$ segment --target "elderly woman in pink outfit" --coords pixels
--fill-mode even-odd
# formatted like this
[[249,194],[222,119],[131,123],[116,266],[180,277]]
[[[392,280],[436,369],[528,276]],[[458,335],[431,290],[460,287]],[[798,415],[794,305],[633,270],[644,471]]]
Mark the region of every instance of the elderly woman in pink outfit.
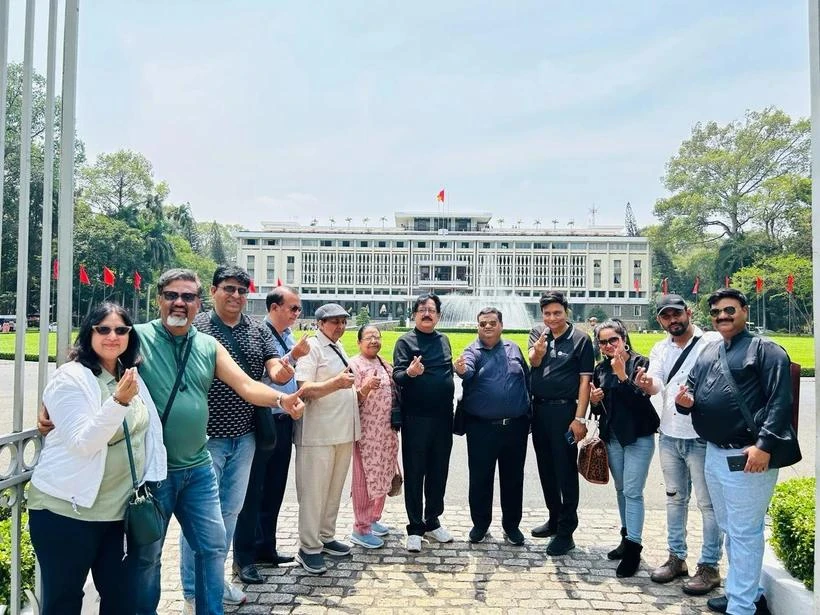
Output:
[[383,546],[384,542],[380,537],[389,534],[388,528],[379,522],[397,465],[398,439],[396,432],[391,428],[390,419],[393,397],[392,366],[378,356],[381,346],[381,333],[374,325],[364,325],[357,333],[360,354],[349,361],[355,374],[355,385],[358,395],[361,429],[361,437],[355,444],[353,451],[352,497],[355,522],[351,542],[366,548],[375,549]]

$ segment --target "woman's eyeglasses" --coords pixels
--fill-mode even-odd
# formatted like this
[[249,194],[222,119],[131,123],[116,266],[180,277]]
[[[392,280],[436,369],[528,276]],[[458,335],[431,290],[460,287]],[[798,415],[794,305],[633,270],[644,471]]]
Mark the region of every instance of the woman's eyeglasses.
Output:
[[722,308],[712,308],[708,311],[711,317],[715,318],[721,314],[721,312],[725,312],[727,315],[732,316],[737,312],[737,307],[729,305],[731,306],[726,306]]
[[608,345],[613,346],[618,342],[619,342],[621,338],[616,336],[617,337],[613,337],[606,339],[599,339],[598,342],[600,346],[603,346]]
[[173,291],[162,291],[161,295],[166,301],[170,302],[174,302],[181,298],[183,302],[188,303],[192,303],[196,301],[199,297],[199,295],[195,293],[188,293],[186,292],[180,293]]
[[97,325],[92,327],[93,330],[100,335],[104,336],[108,336],[112,331],[119,337],[127,335],[132,330],[132,326],[118,326],[114,327],[99,325]]

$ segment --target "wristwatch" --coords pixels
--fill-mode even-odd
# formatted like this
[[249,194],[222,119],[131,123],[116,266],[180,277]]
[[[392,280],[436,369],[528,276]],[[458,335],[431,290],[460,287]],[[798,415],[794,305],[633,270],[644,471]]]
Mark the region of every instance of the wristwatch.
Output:
[[284,396],[285,395],[279,394],[276,399],[276,407],[280,409],[283,409],[282,404],[282,400]]
[[587,419],[583,417],[576,417],[578,416],[574,417],[574,420],[579,422],[585,425],[587,423]]

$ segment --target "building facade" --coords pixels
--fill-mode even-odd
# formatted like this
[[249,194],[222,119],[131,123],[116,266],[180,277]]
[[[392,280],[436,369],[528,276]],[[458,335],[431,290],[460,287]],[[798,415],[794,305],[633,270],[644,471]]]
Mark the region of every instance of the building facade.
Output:
[[546,290],[560,290],[568,297],[574,320],[584,320],[593,307],[619,318],[633,328],[645,328],[651,285],[651,253],[646,237],[625,237],[621,227],[594,227],[583,229],[502,228],[489,213],[397,213],[394,227],[378,226],[369,227],[325,227],[263,222],[261,231],[239,231],[237,263],[248,270],[258,291],[249,295],[248,311],[254,314],[265,314],[264,295],[279,282],[295,287],[301,294],[305,318],[310,318],[318,305],[331,301],[341,304],[355,314],[364,306],[374,318],[399,318],[407,315],[413,299],[422,292],[436,292],[447,303],[470,300],[492,306],[494,298],[511,298],[523,306],[530,318],[540,322],[538,299]]

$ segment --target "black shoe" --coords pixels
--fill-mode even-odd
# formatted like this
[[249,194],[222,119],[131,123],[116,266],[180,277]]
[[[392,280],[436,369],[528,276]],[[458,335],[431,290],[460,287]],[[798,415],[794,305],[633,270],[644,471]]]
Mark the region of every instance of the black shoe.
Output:
[[[707,607],[712,611],[720,613],[726,613],[728,606],[728,599],[726,595],[721,595],[707,600]],[[756,608],[755,613],[757,615],[770,615],[770,613],[765,596],[761,595],[761,597],[754,603]]]
[[617,560],[622,559],[626,546],[627,538],[626,540],[627,532],[626,528],[622,527],[621,530],[621,542],[616,548],[607,553],[607,558],[611,560]]
[[294,562],[294,556],[284,556],[280,555],[275,552],[257,552],[255,559],[255,563],[269,565],[273,567],[277,567],[280,565],[288,564]]
[[550,542],[546,549],[546,553],[551,556],[560,556],[564,555],[571,550],[575,548],[575,544],[571,536],[556,535]]
[[234,563],[233,566],[233,571],[244,584],[262,584],[266,581],[260,574],[256,566],[253,564],[241,567]]
[[520,546],[524,544],[525,538],[522,532],[517,528],[515,528],[504,532],[505,541],[514,546]]
[[534,537],[539,538],[545,538],[553,536],[557,533],[557,524],[553,523],[549,520],[543,524],[532,529],[530,534]]
[[642,545],[628,540],[627,539],[622,559],[616,570],[616,576],[620,578],[629,577],[633,576],[637,571],[640,565],[640,555],[642,551]]
[[473,527],[469,532],[468,539],[470,543],[480,543],[486,538],[487,530],[479,530],[477,527]]

